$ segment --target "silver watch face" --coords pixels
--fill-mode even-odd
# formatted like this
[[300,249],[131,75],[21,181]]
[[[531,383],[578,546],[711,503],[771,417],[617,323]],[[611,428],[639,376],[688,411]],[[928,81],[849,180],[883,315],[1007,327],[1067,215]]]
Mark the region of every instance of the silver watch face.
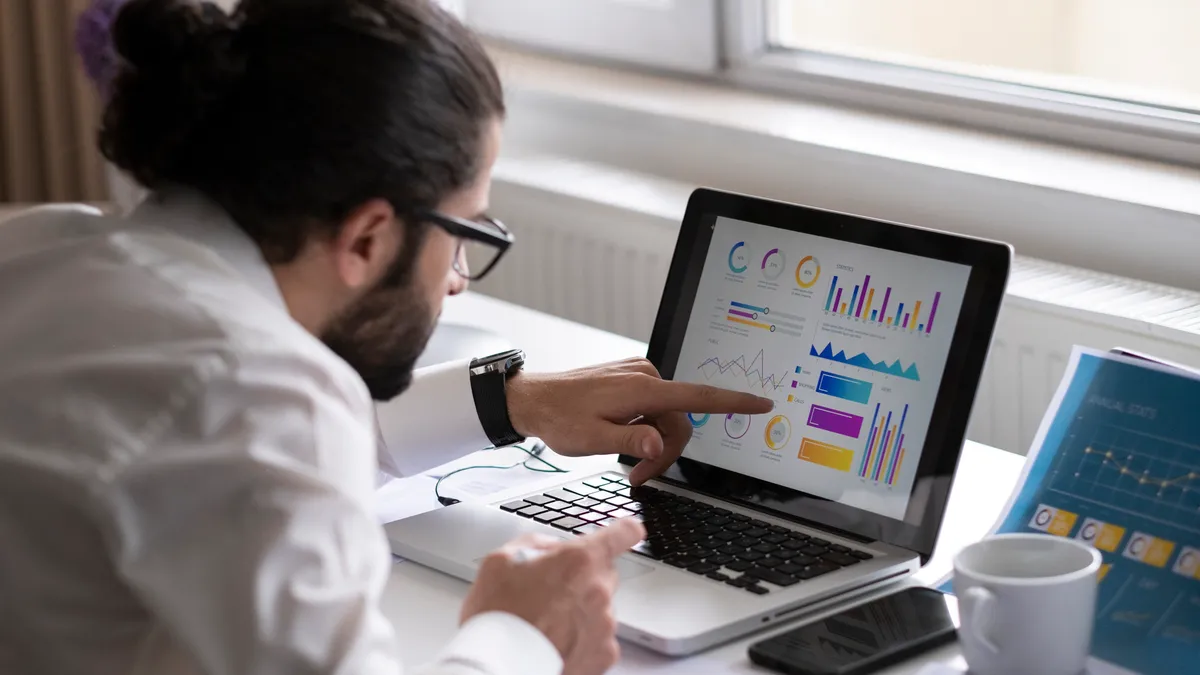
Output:
[[524,352],[518,349],[514,349],[477,360],[470,369],[471,375],[476,375],[497,372],[507,373],[519,368],[523,365],[525,358]]

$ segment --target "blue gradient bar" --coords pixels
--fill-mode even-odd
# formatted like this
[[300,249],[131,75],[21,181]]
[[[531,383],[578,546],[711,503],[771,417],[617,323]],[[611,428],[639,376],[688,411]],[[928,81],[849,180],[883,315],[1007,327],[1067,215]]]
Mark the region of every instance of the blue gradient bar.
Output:
[[869,436],[862,458],[859,473],[860,476],[865,478],[872,446],[878,429],[876,426],[881,405],[877,403],[872,420],[871,425],[872,432]]
[[848,308],[847,315],[853,315],[855,306],[857,305],[857,301],[860,288],[857,284],[854,288],[852,296]]
[[895,318],[891,325],[899,326],[903,318],[904,314],[904,303],[900,303],[897,308]]
[[750,310],[756,312],[762,313],[766,313],[766,308],[758,307],[743,303],[734,301],[730,301],[730,305],[734,307]]
[[826,305],[825,306],[825,311],[830,311],[830,307],[832,303],[834,296],[835,291],[837,287],[838,278],[839,277],[835,275],[832,279]]
[[817,392],[823,394],[866,405],[869,401],[873,386],[871,382],[856,379],[821,370],[816,388]]
[[876,318],[879,310],[876,309],[871,311],[870,320],[872,321],[876,321]]
[[890,410],[880,431],[884,436],[873,462],[874,466],[871,470],[872,479],[877,481],[887,450],[886,445],[888,441],[887,433],[889,432],[891,425],[892,412]]

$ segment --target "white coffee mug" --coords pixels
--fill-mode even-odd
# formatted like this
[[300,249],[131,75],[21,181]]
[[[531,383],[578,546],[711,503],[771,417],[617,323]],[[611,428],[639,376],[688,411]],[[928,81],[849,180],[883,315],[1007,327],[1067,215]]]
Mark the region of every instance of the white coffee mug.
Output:
[[1039,534],[1006,534],[993,536],[964,548],[954,559],[953,588],[959,602],[961,626],[958,639],[972,675],[1079,675],[1084,671],[1090,650],[1101,556],[1097,550],[1074,540]]

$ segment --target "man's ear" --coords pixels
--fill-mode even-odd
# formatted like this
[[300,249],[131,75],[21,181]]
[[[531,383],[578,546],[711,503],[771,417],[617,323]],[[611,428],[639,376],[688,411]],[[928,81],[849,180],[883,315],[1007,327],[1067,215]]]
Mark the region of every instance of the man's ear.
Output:
[[343,221],[331,245],[336,272],[348,287],[357,289],[376,283],[390,266],[400,248],[403,228],[397,227],[395,213],[391,205],[384,199],[372,199],[355,208]]

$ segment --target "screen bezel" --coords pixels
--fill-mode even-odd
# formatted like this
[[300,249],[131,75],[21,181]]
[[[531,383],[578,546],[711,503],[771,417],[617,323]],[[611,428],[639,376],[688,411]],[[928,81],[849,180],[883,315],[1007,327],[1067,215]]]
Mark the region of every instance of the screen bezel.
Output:
[[[717,217],[722,217],[970,266],[971,272],[935,404],[905,519],[901,521],[683,457],[659,479],[780,517],[898,546],[919,554],[923,565],[932,555],[949,496],[952,479],[960,457],[968,423],[1002,301],[1011,264],[1012,248],[1006,244],[781,202],[703,188],[693,191],[683,220],[646,356],[667,380],[673,377]],[[639,460],[623,454],[619,461],[630,466]]]

